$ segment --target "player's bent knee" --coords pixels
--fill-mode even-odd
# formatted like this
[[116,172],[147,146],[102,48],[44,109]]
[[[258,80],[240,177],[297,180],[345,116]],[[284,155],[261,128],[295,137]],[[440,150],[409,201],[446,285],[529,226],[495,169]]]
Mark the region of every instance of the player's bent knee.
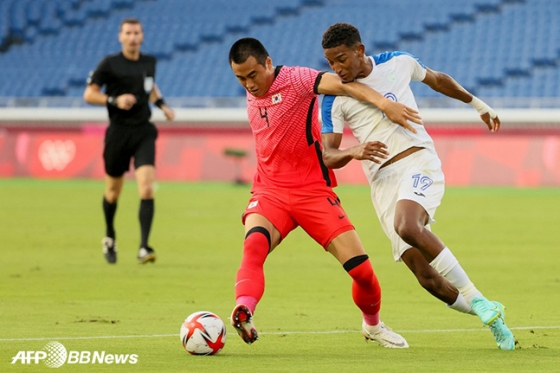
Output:
[[343,264],[344,268],[352,278],[354,280],[354,284],[360,287],[364,286],[372,291],[376,292],[380,291],[379,287],[379,283],[372,266],[367,255],[359,255],[350,259]]
[[261,226],[255,226],[248,230],[245,236],[245,245],[244,245],[246,249],[253,247],[252,242],[261,240],[261,237],[264,236],[268,244],[267,248],[269,253],[271,249],[271,236],[269,231],[265,228]]
[[[351,271],[365,262],[369,259],[368,255],[360,255],[352,258],[347,261],[343,264],[343,268],[348,272],[350,273]],[[371,269],[372,274],[373,273],[373,269]],[[368,267],[371,268],[371,265]]]
[[424,227],[417,222],[413,222],[401,221],[399,222],[395,222],[394,228],[397,234],[406,242],[416,247],[415,243],[417,239],[422,233]]

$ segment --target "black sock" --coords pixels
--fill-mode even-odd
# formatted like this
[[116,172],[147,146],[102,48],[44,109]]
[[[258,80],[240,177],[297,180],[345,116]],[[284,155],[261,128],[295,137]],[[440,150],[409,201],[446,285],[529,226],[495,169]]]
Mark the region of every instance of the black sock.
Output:
[[117,202],[112,204],[107,201],[105,197],[103,199],[103,208],[106,225],[106,236],[111,238],[116,239],[116,233],[114,229],[114,217],[116,212],[117,206]]
[[151,227],[154,214],[154,199],[142,199],[140,205],[139,213],[139,217],[141,229],[141,243],[140,247],[147,247],[148,239],[150,232]]

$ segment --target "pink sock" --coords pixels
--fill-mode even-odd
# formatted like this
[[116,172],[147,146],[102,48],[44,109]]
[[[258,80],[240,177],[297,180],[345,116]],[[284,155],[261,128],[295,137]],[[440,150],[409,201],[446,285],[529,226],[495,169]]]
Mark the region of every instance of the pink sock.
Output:
[[364,319],[368,325],[377,325],[379,322],[379,315],[381,303],[381,289],[377,278],[370,263],[369,258],[359,265],[348,271],[353,280],[352,287],[352,294],[355,304],[359,307],[362,312]]
[[375,313],[377,314],[372,315],[368,315],[364,313],[362,313],[365,323],[369,326],[373,326],[378,325],[380,321],[379,312]]
[[[258,300],[250,296],[241,296],[236,299],[236,303],[237,305],[241,304],[245,306],[250,310],[252,314],[254,314],[256,306],[258,302]],[[379,321],[379,316],[378,319]]]

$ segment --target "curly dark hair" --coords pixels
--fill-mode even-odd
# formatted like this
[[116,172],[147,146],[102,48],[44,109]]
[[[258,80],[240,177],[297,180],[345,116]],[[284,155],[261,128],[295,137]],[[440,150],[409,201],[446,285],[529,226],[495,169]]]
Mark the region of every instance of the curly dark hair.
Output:
[[265,66],[267,57],[269,57],[267,50],[259,40],[252,38],[242,38],[235,42],[230,49],[229,56],[229,62],[231,66],[232,63],[240,64],[246,62],[251,56],[255,57],[256,61],[261,65]]
[[337,23],[332,25],[327,29],[323,35],[322,44],[323,49],[327,49],[337,47],[341,45],[345,45],[351,47],[357,44],[361,43],[361,39],[359,31],[356,27],[350,24],[344,23]]

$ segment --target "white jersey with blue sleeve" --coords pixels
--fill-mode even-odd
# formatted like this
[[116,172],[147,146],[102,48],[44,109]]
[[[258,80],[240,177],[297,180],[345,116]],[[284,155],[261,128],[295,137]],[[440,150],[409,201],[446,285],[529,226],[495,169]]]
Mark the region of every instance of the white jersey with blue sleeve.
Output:
[[[409,122],[418,132],[415,134],[387,119],[382,111],[373,105],[345,96],[324,96],[322,103],[322,133],[342,133],[346,122],[360,143],[371,141],[379,141],[387,145],[390,158],[407,149],[414,146],[428,148],[435,152],[434,144],[424,126]],[[426,75],[426,68],[416,57],[404,52],[385,52],[368,58],[373,62],[373,69],[368,76],[357,81],[369,86],[387,98],[406,105],[411,108],[418,110],[414,96],[410,86],[411,81],[422,81]],[[365,161],[364,168],[369,170],[370,175],[365,175],[371,178],[379,168],[379,164],[369,161]]]

